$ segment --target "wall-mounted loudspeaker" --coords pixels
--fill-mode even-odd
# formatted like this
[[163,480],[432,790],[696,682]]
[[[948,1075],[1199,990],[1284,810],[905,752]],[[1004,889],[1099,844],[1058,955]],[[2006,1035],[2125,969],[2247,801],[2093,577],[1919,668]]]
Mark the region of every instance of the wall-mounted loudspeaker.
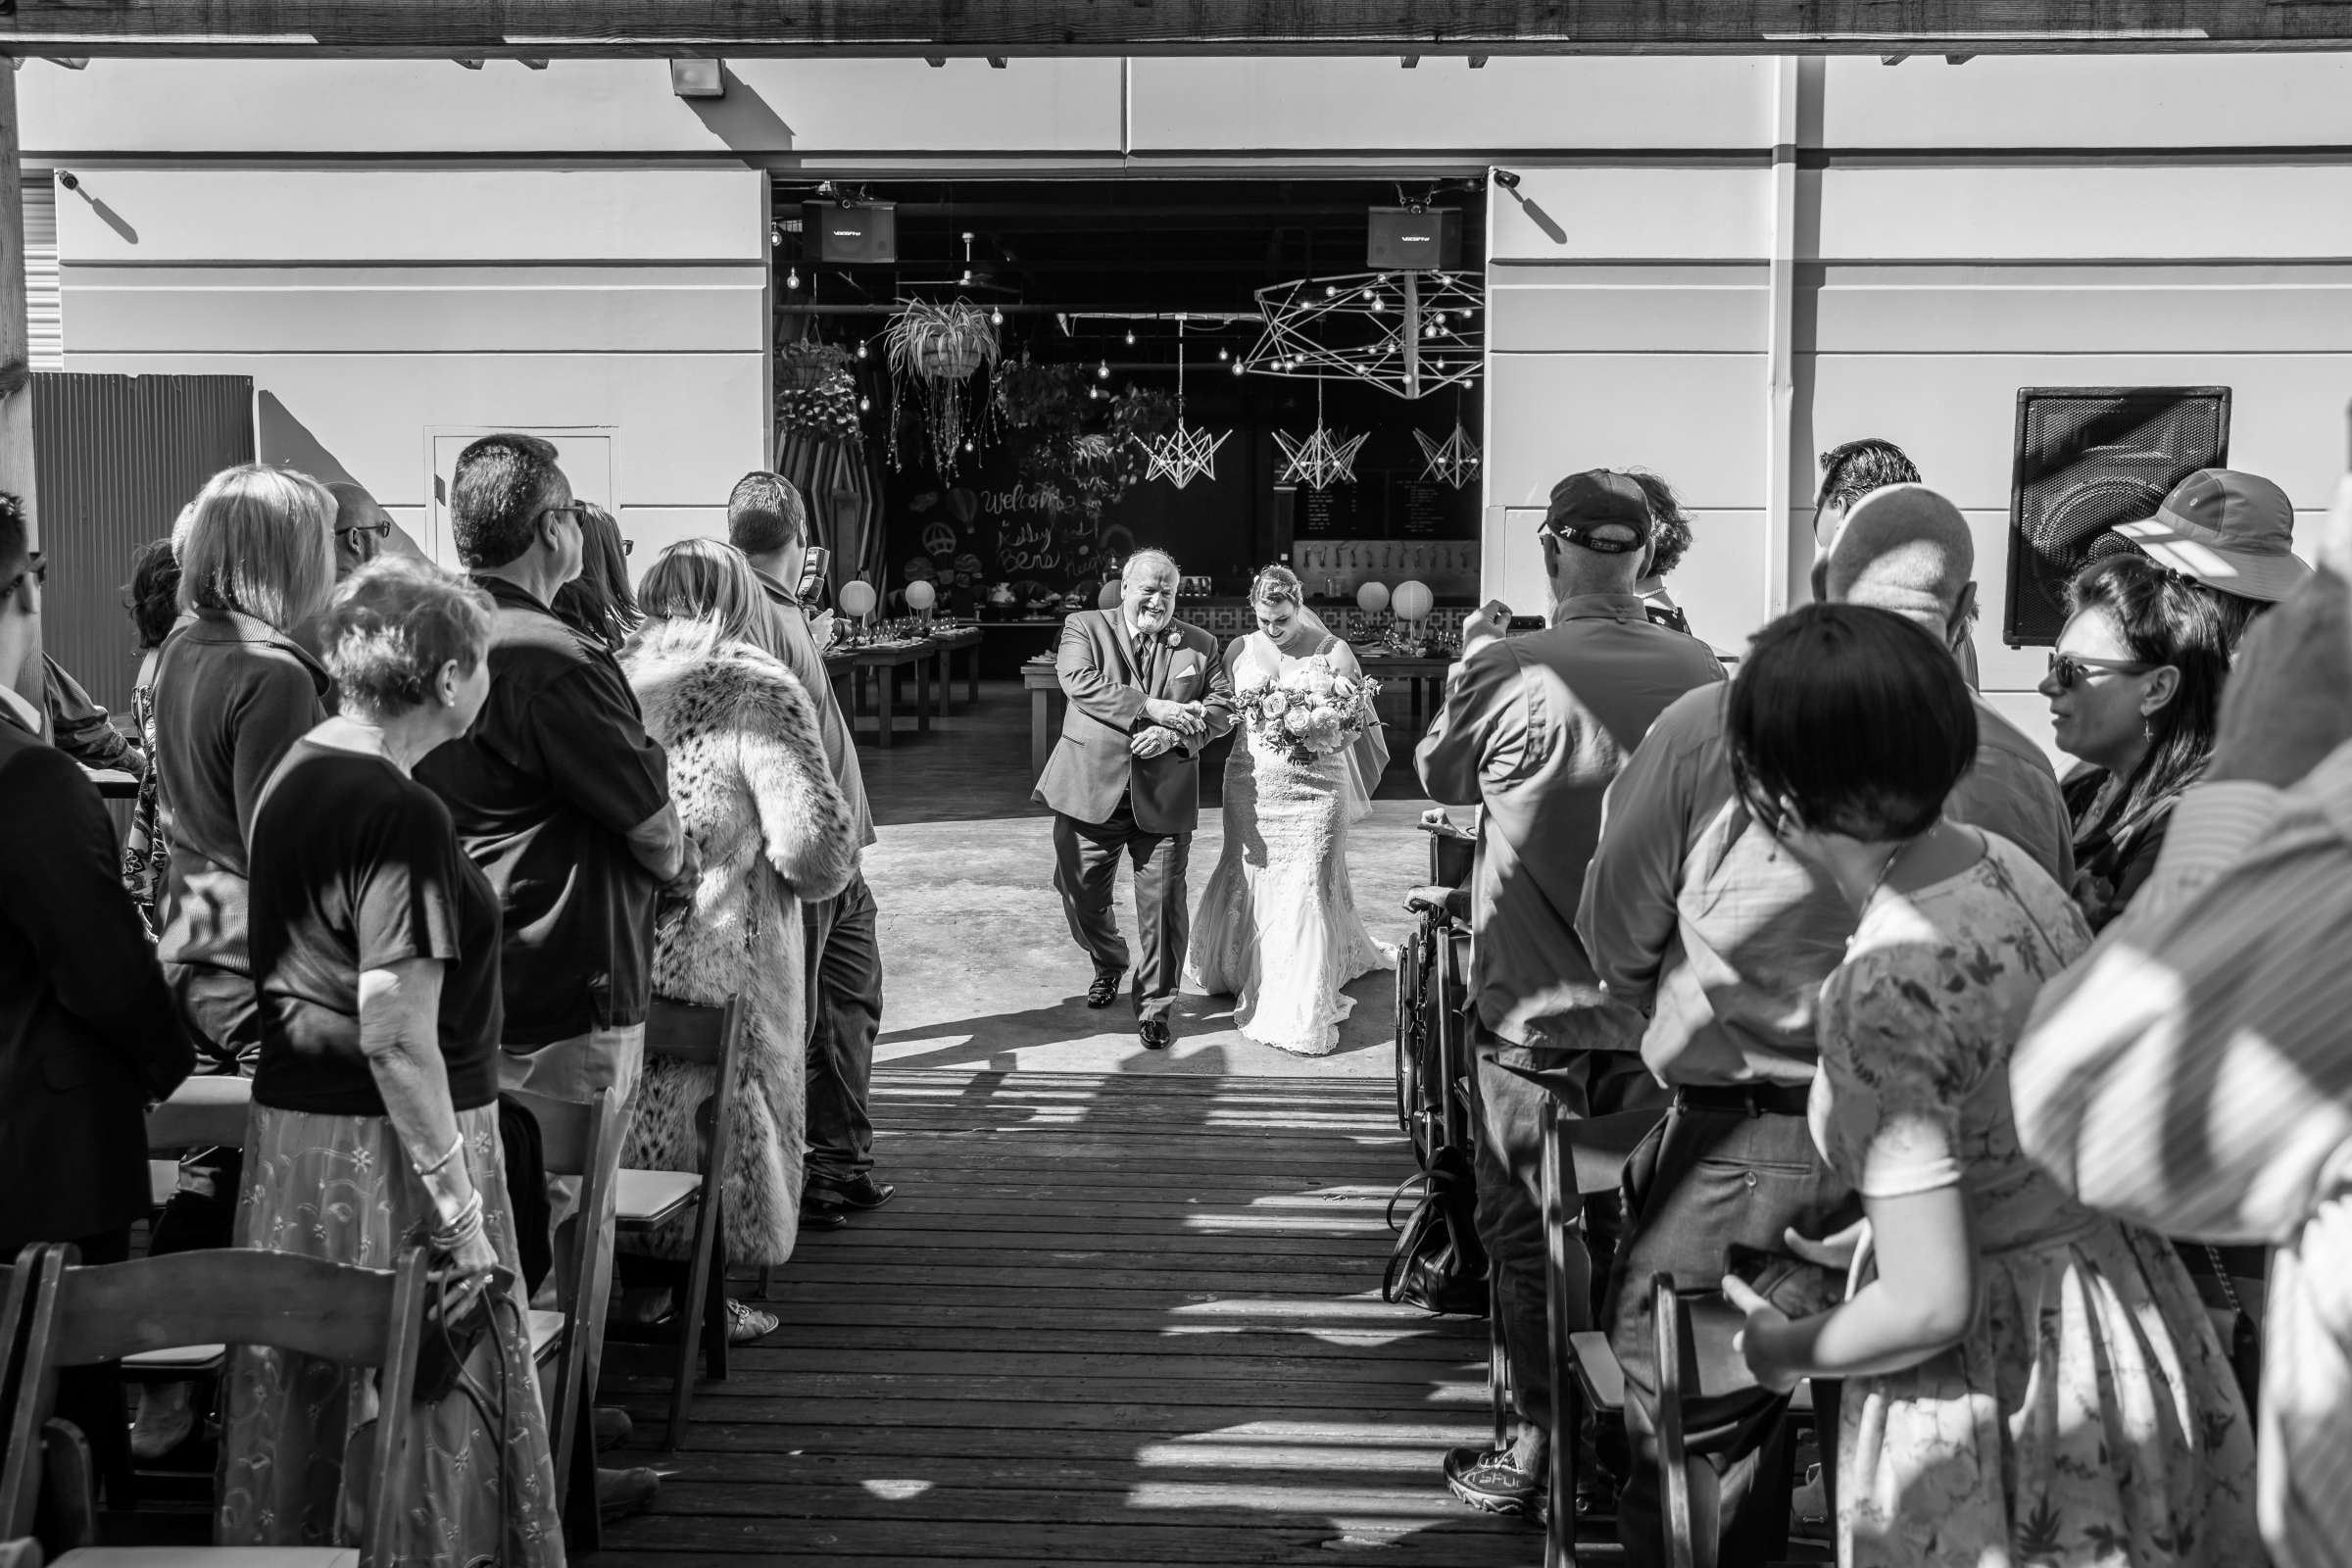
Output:
[[2230,395],[2229,387],[2143,387],[2139,388],[2025,388],[2018,392],[2004,639],[2011,646],[2054,644],[2064,624],[2066,586],[2083,566],[2132,548],[2113,527],[2152,516],[2174,485],[2200,468],[2227,466]]
[[886,203],[846,206],[825,202],[804,203],[805,259],[832,265],[896,264],[896,205]]
[[1461,248],[1461,212],[1457,209],[1375,208],[1369,210],[1368,267],[1374,270],[1449,270],[1459,268]]

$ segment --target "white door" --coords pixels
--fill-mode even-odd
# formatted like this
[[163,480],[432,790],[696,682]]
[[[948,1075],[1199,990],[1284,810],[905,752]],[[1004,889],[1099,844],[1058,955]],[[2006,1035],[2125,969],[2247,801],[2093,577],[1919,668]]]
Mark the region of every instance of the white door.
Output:
[[518,424],[500,426],[427,427],[424,456],[428,470],[426,531],[417,544],[436,562],[455,570],[460,566],[449,518],[449,490],[457,459],[468,444],[484,435],[508,431],[538,436],[557,447],[558,461],[577,499],[613,511],[615,427],[536,427]]

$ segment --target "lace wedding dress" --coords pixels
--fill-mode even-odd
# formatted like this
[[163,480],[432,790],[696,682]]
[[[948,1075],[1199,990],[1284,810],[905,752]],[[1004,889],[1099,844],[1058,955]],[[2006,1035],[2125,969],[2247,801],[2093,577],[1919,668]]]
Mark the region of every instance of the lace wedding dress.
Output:
[[[1394,966],[1395,949],[1374,942],[1355,909],[1347,859],[1347,828],[1363,813],[1386,751],[1375,733],[1357,747],[1299,764],[1245,728],[1236,737],[1224,774],[1222,853],[1202,896],[1185,979],[1187,989],[1237,997],[1236,1025],[1247,1038],[1300,1055],[1327,1055],[1339,1046],[1339,1025],[1355,1004],[1340,988],[1369,971]],[[1314,626],[1294,634],[1292,655],[1280,650],[1262,633],[1251,633],[1228,650],[1228,666],[1237,687],[1255,678],[1277,678],[1339,646],[1328,632]]]

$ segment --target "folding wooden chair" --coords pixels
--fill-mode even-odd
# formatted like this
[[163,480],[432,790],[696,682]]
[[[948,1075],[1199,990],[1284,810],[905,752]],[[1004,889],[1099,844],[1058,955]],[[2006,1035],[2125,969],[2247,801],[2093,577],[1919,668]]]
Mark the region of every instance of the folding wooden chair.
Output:
[[[178,1188],[179,1156],[189,1151],[218,1147],[244,1148],[252,1101],[252,1079],[236,1076],[198,1076],[184,1080],[170,1098],[150,1107],[146,1119],[153,1205],[160,1210]],[[124,1357],[120,1370],[124,1383],[180,1383],[217,1374],[224,1363],[225,1348],[216,1343],[164,1348]]]
[[360,1547],[270,1551],[271,1568],[357,1568],[361,1560],[377,1561],[404,1503],[397,1481],[406,1450],[427,1287],[425,1254],[417,1248],[405,1250],[389,1273],[259,1250],[199,1250],[96,1267],[77,1267],[73,1247],[42,1247],[31,1283],[24,1351],[0,1447],[0,1542],[30,1536],[36,1504],[46,1491],[67,1535],[57,1568],[173,1568],[207,1559],[230,1568],[255,1556],[242,1548],[92,1548],[96,1514],[86,1446],[74,1428],[51,1419],[59,1370],[192,1343],[266,1345],[357,1367],[380,1368],[380,1411],[371,1433],[356,1438],[345,1452],[367,1478]]
[[697,1123],[703,1135],[703,1161],[700,1173],[626,1169],[619,1171],[616,1192],[616,1228],[623,1233],[649,1234],[693,1209],[696,1216],[683,1295],[672,1298],[677,1330],[672,1391],[665,1447],[673,1451],[682,1440],[693,1399],[696,1358],[701,1354],[707,1375],[722,1382],[727,1374],[727,1321],[725,1307],[721,1191],[731,1150],[731,1104],[746,1017],[739,998],[719,1008],[655,998],[646,1023],[646,1058],[665,1058],[714,1070],[714,1089],[697,1109]]
[[[570,1270],[556,1280],[556,1308],[528,1310],[526,1319],[554,1453],[560,1509],[567,1545],[577,1553],[595,1551],[601,1544],[601,1520],[595,1503],[594,1408],[613,1256],[613,1228],[582,1222],[576,1228]],[[537,1106],[545,1167],[552,1174],[581,1176],[580,1214],[601,1215],[609,1205],[625,1123],[612,1105],[610,1090],[599,1090],[575,1116]]]

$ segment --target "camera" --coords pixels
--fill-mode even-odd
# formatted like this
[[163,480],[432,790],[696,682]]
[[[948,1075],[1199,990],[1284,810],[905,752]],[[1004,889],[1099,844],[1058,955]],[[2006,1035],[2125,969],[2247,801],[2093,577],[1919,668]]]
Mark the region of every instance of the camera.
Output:
[[1505,189],[1515,191],[1521,182],[1521,176],[1513,172],[1501,169],[1494,169],[1493,177],[1495,183]]

